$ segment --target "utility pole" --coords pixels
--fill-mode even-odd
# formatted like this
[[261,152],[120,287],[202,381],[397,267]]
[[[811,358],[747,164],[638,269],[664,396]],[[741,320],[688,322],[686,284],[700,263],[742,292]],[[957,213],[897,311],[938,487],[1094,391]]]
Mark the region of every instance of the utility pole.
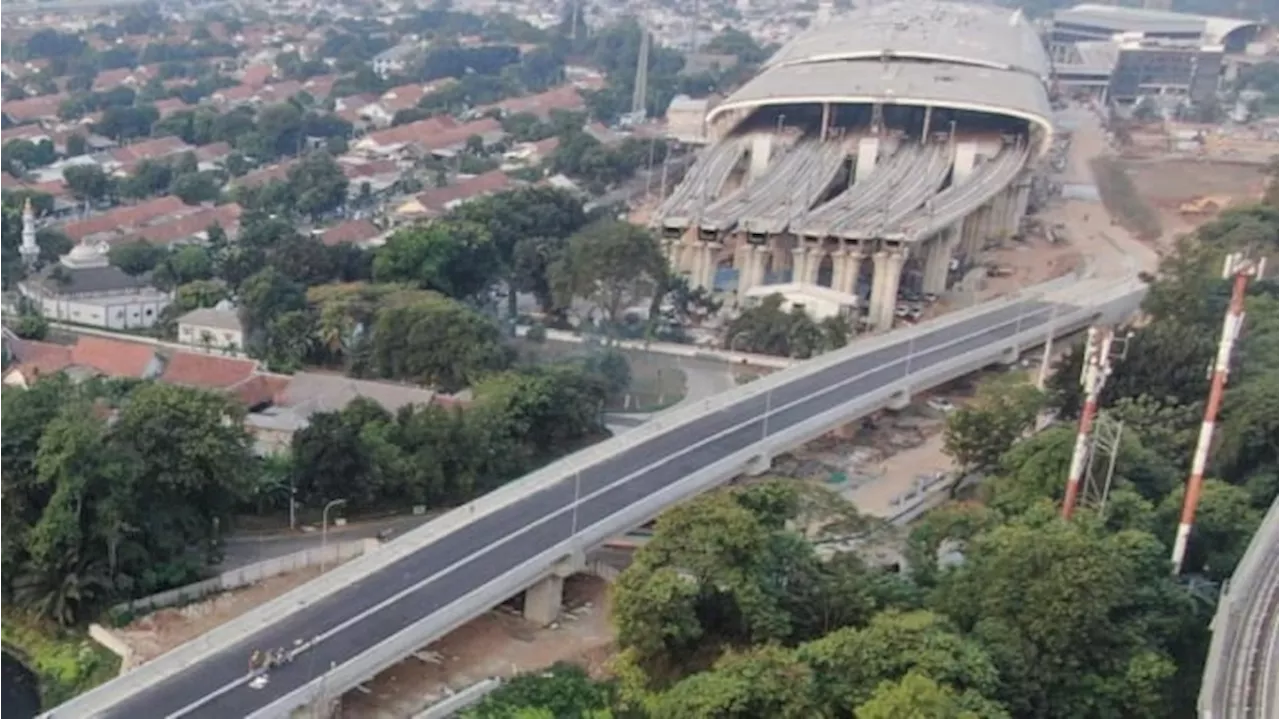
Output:
[[1223,277],[1233,279],[1231,299],[1224,320],[1223,328],[1214,363],[1210,369],[1212,374],[1209,394],[1186,488],[1184,502],[1171,558],[1175,575],[1180,573],[1185,557],[1187,546],[1197,507],[1218,414],[1227,382],[1232,351],[1243,325],[1245,315],[1244,308],[1245,295],[1250,279],[1262,275],[1265,262],[1247,259],[1242,254],[1234,253],[1224,258]]
[[1089,453],[1089,439],[1093,423],[1097,413],[1099,396],[1111,371],[1110,355],[1113,338],[1113,330],[1090,327],[1080,381],[1085,393],[1085,399],[1081,414],[1067,482],[1067,486],[1062,509],[1062,518],[1070,520],[1078,500],[1081,481],[1084,475]]

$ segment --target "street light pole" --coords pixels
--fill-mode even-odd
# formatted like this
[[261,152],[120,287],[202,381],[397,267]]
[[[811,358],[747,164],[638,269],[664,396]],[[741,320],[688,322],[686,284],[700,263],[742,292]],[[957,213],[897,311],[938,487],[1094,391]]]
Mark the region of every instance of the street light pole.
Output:
[[578,516],[580,493],[581,470],[578,470],[574,476],[574,497],[571,515],[571,536],[577,535],[578,521]]
[[326,562],[328,514],[329,510],[337,506],[343,505],[348,501],[345,499],[335,499],[326,504],[322,511],[322,538],[321,549],[320,570],[322,574],[325,570]]

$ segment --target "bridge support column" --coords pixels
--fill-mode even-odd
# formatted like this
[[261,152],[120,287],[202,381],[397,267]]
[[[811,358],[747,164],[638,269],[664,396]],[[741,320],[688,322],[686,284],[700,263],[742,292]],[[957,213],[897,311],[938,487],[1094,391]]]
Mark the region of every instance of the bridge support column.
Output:
[[738,285],[737,290],[740,298],[745,297],[746,293],[754,286],[752,282],[753,274],[751,270],[754,259],[753,246],[743,239],[734,252],[734,266],[738,271]]
[[701,286],[705,287],[709,291],[714,291],[715,287],[715,279],[718,266],[718,258],[719,252],[722,248],[722,245],[718,243],[704,243],[702,250],[703,254],[703,261]]
[[529,621],[541,626],[547,626],[554,622],[559,614],[563,597],[564,577],[553,575],[543,579],[525,591],[524,602],[524,617]]

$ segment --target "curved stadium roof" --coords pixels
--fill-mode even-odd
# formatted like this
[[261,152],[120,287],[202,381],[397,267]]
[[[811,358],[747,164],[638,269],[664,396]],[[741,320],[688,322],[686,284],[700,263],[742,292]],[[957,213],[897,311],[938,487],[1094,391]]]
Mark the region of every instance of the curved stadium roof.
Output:
[[860,9],[825,26],[805,33],[783,47],[766,63],[761,73],[710,111],[709,122],[727,111],[770,105],[804,103],[882,103],[932,105],[1015,116],[1043,127],[1046,133],[1052,133],[1051,109],[1045,85],[1051,66],[1036,31],[1018,11],[949,2],[907,0]]

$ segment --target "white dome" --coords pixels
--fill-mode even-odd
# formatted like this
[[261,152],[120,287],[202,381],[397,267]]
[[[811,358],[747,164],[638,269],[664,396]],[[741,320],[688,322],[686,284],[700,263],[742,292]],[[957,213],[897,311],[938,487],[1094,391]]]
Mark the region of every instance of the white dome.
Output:
[[103,267],[109,264],[106,252],[102,248],[93,246],[87,243],[79,243],[66,255],[61,260],[62,264],[72,268]]

